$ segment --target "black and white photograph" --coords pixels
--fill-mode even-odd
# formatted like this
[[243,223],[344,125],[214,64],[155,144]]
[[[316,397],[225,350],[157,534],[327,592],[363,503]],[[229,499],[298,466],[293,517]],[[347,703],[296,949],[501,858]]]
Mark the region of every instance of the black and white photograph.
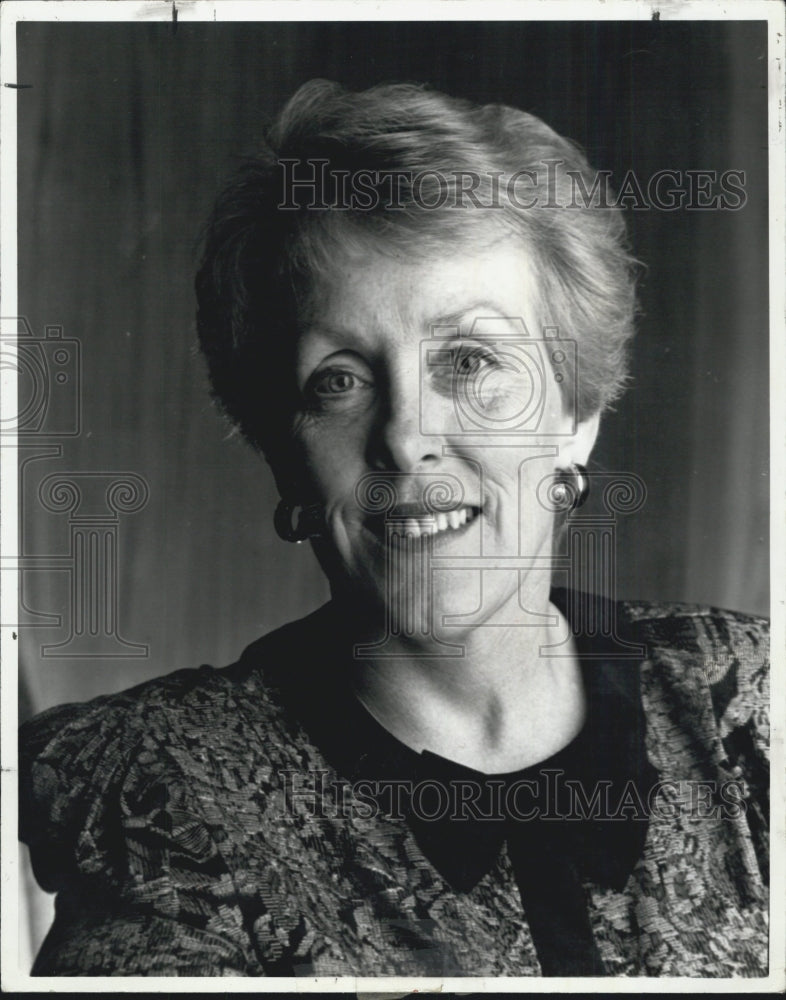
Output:
[[359,993],[597,991],[784,989],[783,505],[784,228],[784,7],[779,3],[353,3],[69,3],[4,3],[0,76],[2,276],[3,989],[64,991],[201,989]]

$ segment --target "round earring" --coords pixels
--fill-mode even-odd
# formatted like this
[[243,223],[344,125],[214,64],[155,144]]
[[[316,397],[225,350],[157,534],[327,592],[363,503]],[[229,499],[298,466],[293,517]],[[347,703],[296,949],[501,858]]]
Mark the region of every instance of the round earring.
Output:
[[569,468],[560,471],[560,478],[555,484],[552,491],[552,497],[561,510],[567,513],[583,505],[586,501],[589,494],[589,479],[587,469],[578,463],[573,463]]
[[[307,539],[321,537],[321,507],[317,503],[305,506],[281,499],[276,508],[274,515],[274,527],[279,537],[285,541],[298,544]],[[294,524],[293,520],[293,514],[300,507],[300,512]]]

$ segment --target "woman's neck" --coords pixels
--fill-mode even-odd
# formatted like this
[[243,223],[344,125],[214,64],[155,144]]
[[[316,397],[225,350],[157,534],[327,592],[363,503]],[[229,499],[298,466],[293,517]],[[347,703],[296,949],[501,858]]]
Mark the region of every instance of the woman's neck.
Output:
[[[433,640],[416,642],[388,636],[381,656],[368,647],[358,656],[357,607],[352,616],[355,625],[344,634],[353,638],[354,654],[351,658],[351,682],[355,695],[375,719],[396,738],[418,752],[425,749],[480,771],[494,773],[518,770],[550,757],[573,739],[584,725],[585,701],[581,671],[566,621],[545,595],[543,607],[545,625],[524,626],[495,625],[475,627],[449,640],[464,653],[456,656]],[[543,655],[546,646],[560,655]]]

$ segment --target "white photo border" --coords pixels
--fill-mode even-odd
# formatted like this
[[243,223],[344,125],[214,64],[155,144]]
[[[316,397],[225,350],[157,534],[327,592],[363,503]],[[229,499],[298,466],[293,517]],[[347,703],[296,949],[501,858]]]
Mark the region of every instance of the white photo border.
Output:
[[[771,510],[771,599],[774,660],[772,677],[773,735],[772,740],[770,974],[766,979],[730,980],[691,978],[530,979],[526,978],[280,978],[276,979],[112,977],[32,977],[19,966],[20,928],[16,910],[19,893],[19,846],[17,842],[17,636],[10,627],[3,627],[0,641],[2,664],[2,826],[0,834],[2,861],[2,989],[23,992],[255,992],[355,992],[365,994],[420,992],[568,992],[715,993],[783,991],[786,986],[786,811],[783,776],[786,772],[784,751],[786,691],[786,521],[784,517],[786,490],[786,402],[782,374],[786,367],[786,303],[783,277],[786,273],[784,79],[785,8],[778,0],[670,0],[661,3],[636,0],[484,0],[355,0],[271,0],[262,5],[254,0],[201,0],[168,2],[125,0],[5,0],[0,11],[0,232],[1,242],[0,315],[17,316],[16,96],[16,24],[37,21],[187,22],[300,21],[493,21],[498,20],[547,21],[673,21],[747,20],[768,22],[770,268]],[[15,443],[2,448],[0,543],[4,560],[17,557],[18,488]],[[0,418],[12,420],[17,411],[16,372],[0,371]],[[0,593],[3,621],[16,620],[17,587],[7,582]]]

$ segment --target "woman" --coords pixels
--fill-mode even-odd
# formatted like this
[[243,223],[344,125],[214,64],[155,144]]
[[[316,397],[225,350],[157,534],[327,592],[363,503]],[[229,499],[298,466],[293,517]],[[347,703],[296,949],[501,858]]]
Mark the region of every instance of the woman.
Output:
[[634,313],[633,269],[619,212],[605,203],[583,154],[536,118],[504,106],[477,107],[416,86],[390,84],[356,95],[318,80],[298,90],[270,131],[266,148],[234,177],[213,210],[197,282],[199,332],[217,399],[272,466],[281,495],[275,529],[289,542],[310,541],[332,588],[328,606],[255,642],[231,668],[179,672],[118,695],[52,710],[23,729],[22,828],[41,885],[58,893],[57,918],[33,968],[36,974],[91,975],[413,976],[624,975],[760,976],[766,974],[766,625],[750,616],[693,607],[616,602],[579,592],[602,582],[603,559],[589,575],[574,526],[595,474],[586,472],[601,414],[621,391]]

